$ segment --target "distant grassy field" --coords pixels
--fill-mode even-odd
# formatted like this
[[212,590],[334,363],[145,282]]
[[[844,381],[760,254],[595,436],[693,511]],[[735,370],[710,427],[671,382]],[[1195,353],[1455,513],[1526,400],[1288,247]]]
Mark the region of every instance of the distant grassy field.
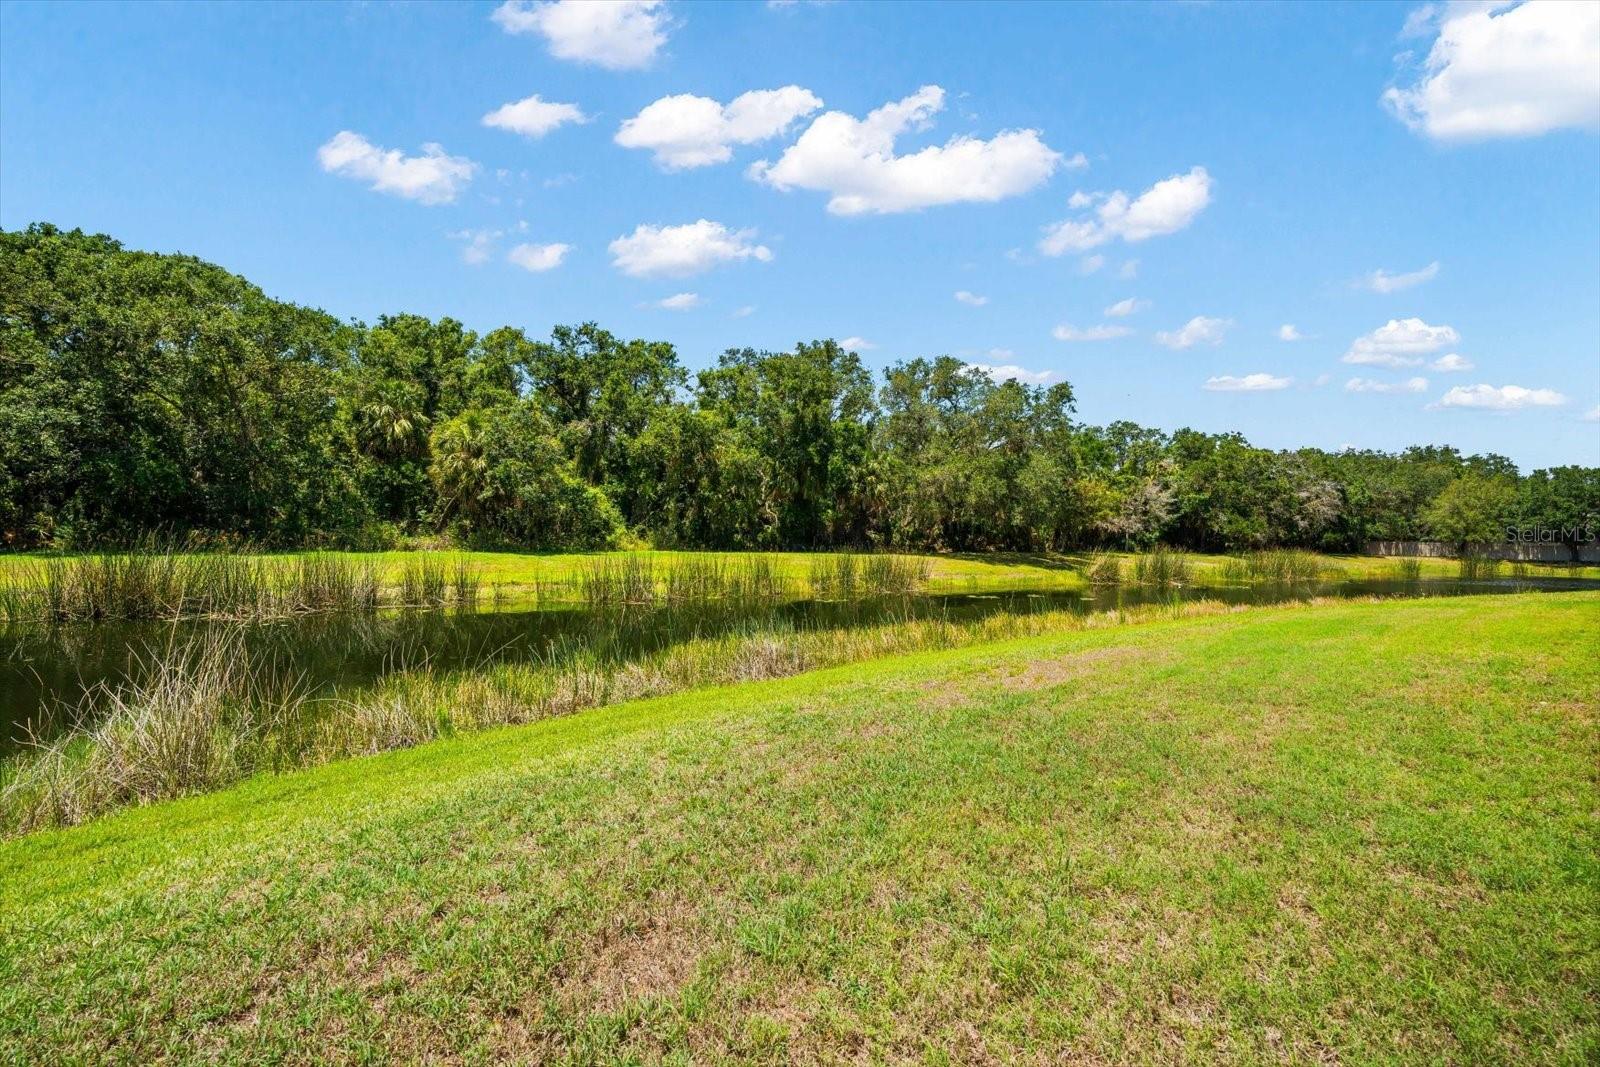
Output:
[[1600,596],[1556,594],[1271,609],[1033,638],[638,702],[277,777],[0,844],[0,1062],[916,1062],[920,1063],[1287,1062],[1592,1063],[1600,1053],[1600,656]]
[[[565,553],[449,552],[450,559],[467,559],[488,592],[496,588],[509,595],[527,592],[544,583],[574,582],[597,558],[635,555],[649,560],[659,570],[666,570],[690,557],[720,556],[732,559],[757,556],[770,562],[777,575],[800,583],[811,573],[816,553],[800,552],[748,553],[696,553],[654,550],[634,553]],[[977,553],[948,555],[905,554],[907,558],[928,560],[929,587],[979,591],[1026,586],[1073,586],[1083,584],[1082,568],[1092,557],[1081,553]],[[1362,556],[1319,555],[1323,568],[1330,573],[1380,578],[1396,575],[1397,560]],[[1196,580],[1219,580],[1230,556],[1194,553],[1185,555]],[[1530,575],[1600,579],[1600,567],[1528,564]],[[336,555],[373,561],[393,577],[416,552],[336,553]],[[1455,578],[1460,572],[1459,561],[1452,559],[1422,559],[1417,561],[1422,577]],[[25,568],[46,557],[41,554],[0,555],[0,578]],[[1134,553],[1110,553],[1128,566],[1135,557]],[[1508,575],[1510,566],[1506,563],[1500,573]]]

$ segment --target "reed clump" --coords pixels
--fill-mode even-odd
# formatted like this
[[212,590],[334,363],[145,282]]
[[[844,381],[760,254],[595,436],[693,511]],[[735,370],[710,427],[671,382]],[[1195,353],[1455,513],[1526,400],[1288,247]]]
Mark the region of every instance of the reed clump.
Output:
[[138,683],[116,688],[101,688],[86,694],[77,718],[86,724],[49,743],[36,746],[7,761],[4,790],[0,790],[0,827],[11,833],[80,822],[114,808],[147,803],[215,789],[265,768],[275,746],[262,743],[302,716],[307,698],[295,683],[277,680],[246,647],[236,632],[214,632],[198,641],[150,652],[151,662]]
[[813,598],[828,600],[847,600],[912,594],[922,588],[931,573],[931,563],[927,559],[886,554],[838,553],[817,554],[811,559],[809,583]]
[[1469,555],[1461,558],[1459,562],[1459,578],[1464,581],[1483,581],[1492,580],[1499,577],[1502,561],[1486,557]]
[[1160,545],[1150,551],[1137,555],[1133,562],[1133,579],[1137,584],[1152,586],[1174,586],[1187,583],[1191,575],[1191,568],[1187,553]]
[[1403,558],[1396,561],[1392,569],[1393,576],[1400,581],[1409,582],[1417,582],[1421,580],[1422,574],[1422,564],[1419,558]]
[[1313,553],[1296,549],[1269,549],[1226,558],[1220,569],[1221,577],[1228,582],[1266,582],[1289,585],[1314,583],[1322,578],[1323,562]]
[[1123,579],[1122,562],[1116,555],[1109,553],[1095,553],[1084,569],[1085,576],[1092,585],[1119,585]]
[[587,607],[598,609],[645,606],[655,602],[657,594],[657,578],[652,558],[637,554],[600,556],[585,561],[579,570],[577,583],[580,601]]

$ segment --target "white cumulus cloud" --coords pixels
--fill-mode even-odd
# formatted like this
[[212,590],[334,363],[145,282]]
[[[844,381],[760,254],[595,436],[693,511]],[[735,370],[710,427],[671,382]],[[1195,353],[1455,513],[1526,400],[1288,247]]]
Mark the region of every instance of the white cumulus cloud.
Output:
[[1377,293],[1386,294],[1407,289],[1431,280],[1439,273],[1440,265],[1437,260],[1418,270],[1405,273],[1391,274],[1381,268],[1372,272],[1360,281],[1361,286]]
[[551,56],[617,70],[646,67],[666,41],[667,18],[660,0],[556,0],[552,2],[532,2],[528,0],[507,0],[493,12],[492,19],[510,34],[536,34],[544,38]]
[[521,243],[511,248],[507,255],[508,261],[531,272],[543,272],[559,267],[573,247],[569,244],[559,243],[544,244],[530,243]]
[[978,295],[966,290],[958,290],[953,295],[956,301],[965,305],[975,307],[986,306],[989,302],[989,297]]
[[1600,404],[1588,410],[1582,417],[1584,421],[1593,422],[1600,422]]
[[849,336],[838,342],[843,349],[851,351],[865,351],[875,349],[879,346],[875,343],[859,336]]
[[1005,130],[988,140],[958,135],[944,143],[901,155],[895,153],[895,140],[906,131],[926,128],[944,105],[944,89],[930,84],[902,100],[883,105],[860,119],[841,111],[829,111],[815,119],[775,163],[760,160],[749,169],[749,177],[783,191],[799,188],[829,193],[828,212],[841,215],[897,213],[959,202],[991,202],[1028,192],[1049,178],[1061,164],[1061,156],[1043,142],[1037,129]]
[[480,122],[485,126],[506,130],[531,138],[538,138],[566,123],[582,124],[590,120],[575,104],[544,101],[536,93],[523,99],[505,104],[483,116]]
[[1486,384],[1452,387],[1437,404],[1441,407],[1456,407],[1506,411],[1532,407],[1552,407],[1567,404],[1567,398],[1559,392],[1546,388],[1530,388],[1514,385],[1496,387]]
[[783,134],[795,120],[820,108],[823,101],[811,92],[794,84],[777,89],[749,91],[724,106],[712,98],[683,94],[660,98],[620,125],[614,139],[621,147],[651,150],[658,165],[670,170],[694,168],[729,161],[734,144],[750,144]]
[[1069,342],[1086,342],[1110,340],[1126,336],[1132,332],[1128,327],[1120,325],[1103,324],[1081,329],[1070,324],[1062,323],[1053,328],[1052,335],[1057,340]]
[[1278,339],[1285,342],[1293,342],[1305,339],[1305,335],[1300,332],[1294,324],[1284,324],[1279,327],[1277,334]]
[[1346,390],[1352,392],[1393,393],[1413,393],[1426,391],[1429,381],[1423,377],[1413,377],[1403,382],[1384,382],[1372,379],[1360,378],[1349,379],[1344,386]]
[[1219,345],[1223,339],[1225,332],[1232,324],[1230,320],[1203,316],[1196,316],[1175,331],[1160,331],[1155,336],[1156,342],[1175,350],[1187,349],[1198,344],[1214,346]]
[[1435,9],[1408,29],[1419,29],[1437,17],[1438,34],[1413,84],[1391,88],[1382,95],[1385,105],[1410,128],[1437,140],[1467,140],[1538,135],[1555,129],[1600,126],[1600,5],[1588,0],[1535,0],[1515,5],[1499,0],[1486,3],[1458,3]]
[[1354,341],[1342,360],[1351,364],[1392,367],[1415,366],[1422,363],[1422,357],[1460,340],[1457,332],[1448,325],[1432,326],[1417,317],[1403,320],[1393,320]]
[[694,292],[683,292],[658,300],[653,306],[667,310],[688,310],[699,306],[702,302],[698,294]]
[[325,172],[369,183],[372,189],[431,205],[452,202],[479,169],[478,164],[467,158],[448,155],[437,143],[424,144],[421,156],[406,156],[400,150],[377,147],[361,135],[350,131],[341,131],[318,149],[318,161]]
[[614,266],[626,274],[639,277],[666,276],[685,276],[704,272],[722,264],[747,259],[765,262],[774,258],[770,249],[753,241],[755,230],[733,231],[719,223],[704,219],[692,223],[674,226],[639,225],[631,235],[619,237],[608,244]]
[[1037,249],[1046,256],[1059,256],[1068,252],[1085,251],[1118,239],[1135,242],[1180,231],[1190,225],[1210,201],[1212,180],[1204,167],[1196,165],[1186,174],[1174,175],[1156,183],[1135,198],[1120,190],[1107,194],[1075,194],[1068,204],[1073,207],[1085,207],[1098,200],[1098,206],[1088,215],[1058,222],[1046,228]]
[[1149,301],[1136,299],[1130,297],[1117,302],[1105,308],[1103,314],[1107,317],[1125,317],[1133,314],[1148,307]]
[[1458,354],[1452,353],[1438,357],[1429,365],[1433,370],[1443,372],[1464,372],[1476,368],[1474,363]]
[[1282,390],[1292,383],[1292,378],[1275,376],[1265,373],[1253,373],[1242,376],[1216,376],[1208,378],[1202,387],[1208,391],[1231,392],[1253,392]]
[[997,383],[1013,379],[1029,384],[1043,385],[1058,378],[1057,373],[1049,370],[1037,371],[1013,364],[967,363],[967,367],[985,375]]

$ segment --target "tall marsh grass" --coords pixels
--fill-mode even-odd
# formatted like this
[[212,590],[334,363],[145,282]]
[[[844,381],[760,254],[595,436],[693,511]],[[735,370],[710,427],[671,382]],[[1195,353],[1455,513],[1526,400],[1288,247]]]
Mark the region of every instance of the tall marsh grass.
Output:
[[1499,577],[1502,565],[1500,560],[1479,556],[1462,556],[1459,562],[1459,578],[1464,581],[1481,581],[1492,580]]
[[706,686],[772,678],[889,655],[951,648],[1062,631],[1240,610],[1214,601],[1189,601],[1089,614],[1068,610],[992,614],[981,619],[911,618],[869,626],[806,627],[774,615],[721,634],[690,639],[635,657],[615,657],[597,644],[555,651],[542,662],[438,673],[422,666],[395,672],[355,697],[311,699],[293,684],[276,683],[233,637],[165,650],[146,681],[95,695],[70,733],[6,759],[0,777],[0,834],[14,834],[84,821],[117,808],[215,789],[257,772],[283,770],[414,745],[442,736],[494,726],[530,722],[612,703]]
[[474,605],[478,599],[479,575],[464,558],[445,559],[427,553],[406,559],[393,586],[374,560],[345,554],[314,552],[283,557],[221,552],[191,553],[148,548],[127,552],[23,561],[0,570],[0,621],[46,620],[67,622],[208,617],[237,619],[283,617],[314,612],[368,613],[390,603],[412,606]]
[[811,560],[809,583],[812,595],[818,599],[845,600],[875,597],[907,595],[918,591],[926,582],[930,574],[931,562],[925,558],[885,554],[865,554],[839,552],[814,555]]
[[1108,553],[1096,553],[1090,560],[1084,569],[1085,576],[1092,585],[1114,585],[1122,582],[1122,563],[1118,556]]
[[1422,564],[1419,558],[1401,558],[1396,561],[1392,569],[1393,576],[1398,580],[1405,582],[1419,582],[1422,577]]
[[1294,549],[1272,549],[1251,552],[1246,554],[1228,557],[1221,566],[1220,573],[1223,580],[1231,582],[1266,582],[1291,585],[1313,583],[1321,579],[1323,572],[1323,562],[1315,553]]
[[79,716],[83,724],[63,737],[8,759],[0,800],[0,827],[13,832],[76,823],[113,808],[162,800],[217,788],[271,765],[277,746],[262,743],[298,722],[306,705],[305,694],[292,682],[275,681],[237,636],[222,630],[199,641],[152,652],[150,668],[137,684],[88,692]]
[[1150,551],[1137,555],[1133,561],[1133,580],[1141,585],[1160,586],[1172,586],[1184,584],[1190,580],[1191,568],[1187,553],[1160,545]]

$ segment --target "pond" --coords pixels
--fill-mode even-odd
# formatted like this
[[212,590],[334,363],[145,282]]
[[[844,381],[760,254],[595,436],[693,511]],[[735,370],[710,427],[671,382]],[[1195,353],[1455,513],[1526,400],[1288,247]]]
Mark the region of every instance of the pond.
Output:
[[937,616],[969,621],[1000,612],[1069,610],[1087,613],[1178,600],[1214,599],[1231,603],[1266,604],[1313,597],[1424,596],[1600,589],[1600,582],[1575,579],[1530,578],[1469,581],[1442,579],[1347,579],[1304,584],[1192,585],[1170,588],[1124,585],[985,593],[942,593],[851,601],[797,600],[774,606],[681,605],[599,613],[578,608],[508,609],[478,612],[387,612],[375,616],[317,615],[263,622],[185,621],[101,622],[57,625],[13,624],[0,629],[0,754],[13,751],[30,737],[43,740],[65,728],[87,692],[139,679],[164,650],[203,638],[217,628],[237,629],[268,669],[324,697],[351,692],[395,671],[468,669],[499,662],[559,662],[581,653],[616,661],[647,655],[685,640],[748,629],[861,627],[910,618]]

